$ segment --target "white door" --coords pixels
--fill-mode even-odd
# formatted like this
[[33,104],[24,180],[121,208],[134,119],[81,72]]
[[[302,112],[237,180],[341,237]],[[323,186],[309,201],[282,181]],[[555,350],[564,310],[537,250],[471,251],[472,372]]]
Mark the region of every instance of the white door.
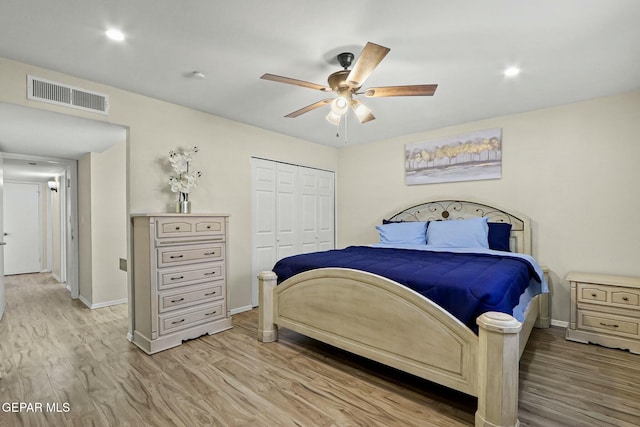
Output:
[[5,243],[2,236],[3,236],[3,155],[4,154],[0,153],[0,320],[2,319],[5,309],[5,296],[4,273],[4,248]]
[[4,239],[7,244],[4,261],[5,267],[5,275],[20,274],[40,272],[42,268],[41,262],[42,246],[40,192],[41,184],[35,183],[4,182],[4,203],[3,207],[4,221]]
[[252,281],[252,305],[257,307],[258,303],[257,288],[258,290],[257,274],[261,271],[271,269],[276,261],[276,170],[276,166],[274,162],[253,158],[252,163],[252,181],[253,187],[252,196],[253,218]]
[[318,211],[317,178],[317,170],[300,167],[300,217],[301,223],[300,228],[301,240],[300,253],[306,253],[318,251],[318,220],[317,215]]
[[318,197],[317,202],[317,251],[323,251],[335,248],[335,173],[327,171],[323,171],[317,170],[317,193]]
[[297,231],[298,225],[298,199],[297,195],[298,187],[298,169],[296,166],[282,163],[276,163],[276,204],[275,208],[276,226],[276,261],[284,257],[295,255],[298,250],[298,242],[299,236]]
[[252,227],[253,238],[252,261],[252,306],[258,306],[258,287],[257,274],[264,270],[270,270],[280,258],[313,251],[334,249],[335,245],[335,202],[334,173],[320,170],[260,159],[252,158]]

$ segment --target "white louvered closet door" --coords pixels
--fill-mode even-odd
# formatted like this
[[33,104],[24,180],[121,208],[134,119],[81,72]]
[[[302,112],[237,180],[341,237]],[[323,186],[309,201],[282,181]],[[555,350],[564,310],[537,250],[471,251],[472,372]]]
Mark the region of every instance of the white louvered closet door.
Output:
[[252,163],[252,172],[253,194],[252,200],[253,234],[252,269],[252,303],[255,307],[258,302],[257,274],[261,271],[271,269],[277,260],[288,256],[315,251],[333,249],[335,245],[335,176],[333,172],[253,158]]

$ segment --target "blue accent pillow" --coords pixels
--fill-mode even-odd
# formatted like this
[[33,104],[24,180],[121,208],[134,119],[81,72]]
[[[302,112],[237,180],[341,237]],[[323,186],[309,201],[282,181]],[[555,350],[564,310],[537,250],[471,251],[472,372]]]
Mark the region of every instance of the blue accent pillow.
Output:
[[426,245],[426,232],[427,226],[426,222],[397,222],[375,226],[380,236],[380,243],[391,244],[409,244]]
[[471,248],[480,247],[489,249],[488,238],[488,217],[474,218],[461,220],[433,221],[429,224],[427,231],[427,245],[437,247],[464,248]]
[[507,223],[498,223],[488,222],[488,243],[490,249],[510,252],[510,236],[512,225]]

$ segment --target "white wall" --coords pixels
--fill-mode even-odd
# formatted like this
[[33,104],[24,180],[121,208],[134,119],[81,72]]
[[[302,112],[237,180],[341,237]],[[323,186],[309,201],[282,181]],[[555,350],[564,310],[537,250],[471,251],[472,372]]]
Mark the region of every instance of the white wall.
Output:
[[[170,149],[190,145],[198,145],[201,149],[193,165],[205,174],[191,196],[193,213],[230,213],[229,249],[228,254],[230,265],[228,273],[231,309],[251,306],[251,182],[250,157],[255,156],[329,170],[336,170],[338,162],[337,149],[290,137],[132,93],[10,60],[0,58],[0,101],[42,109],[119,124],[129,128],[127,173],[128,173],[129,213],[145,213],[168,212],[175,198],[167,184],[168,175],[167,156]],[[31,74],[44,78],[108,94],[110,98],[110,115],[106,116],[33,101],[26,99],[26,74]]]
[[[568,283],[563,279],[568,271],[575,270],[640,276],[640,222],[636,219],[640,208],[640,170],[638,163],[640,156],[640,91],[568,105],[491,119],[373,143],[342,148],[339,154],[338,195],[338,246],[370,243],[378,240],[374,228],[381,220],[404,208],[436,196],[482,199],[526,214],[532,218],[534,256],[552,271],[552,319],[568,321],[569,304]],[[409,186],[404,185],[404,145],[489,128],[502,128],[503,144],[502,179],[496,180]]]

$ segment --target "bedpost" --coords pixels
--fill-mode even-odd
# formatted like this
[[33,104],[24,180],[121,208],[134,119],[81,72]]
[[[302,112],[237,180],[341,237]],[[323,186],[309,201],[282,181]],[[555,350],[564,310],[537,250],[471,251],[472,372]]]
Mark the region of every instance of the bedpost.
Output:
[[518,413],[519,350],[519,332],[522,326],[516,319],[507,314],[495,312],[488,312],[481,315],[477,320],[479,329],[478,366],[478,407],[475,417],[475,427],[512,427],[519,426]]
[[[539,295],[538,302],[539,300],[539,313],[534,326],[537,328],[549,328],[551,323],[550,319],[549,302],[549,293],[544,293]],[[549,285],[550,282],[549,270],[546,266],[541,266],[546,280]]]
[[277,327],[274,323],[274,303],[273,296],[275,288],[277,284],[277,275],[271,271],[264,271],[258,274],[259,290],[259,315],[258,336],[258,340],[264,342],[270,342],[277,341],[278,335]]

